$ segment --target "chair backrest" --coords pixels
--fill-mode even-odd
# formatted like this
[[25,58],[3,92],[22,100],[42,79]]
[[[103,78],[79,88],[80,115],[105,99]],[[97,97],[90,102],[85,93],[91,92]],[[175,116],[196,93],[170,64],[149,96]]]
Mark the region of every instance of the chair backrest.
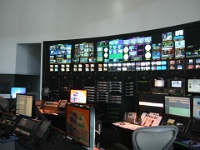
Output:
[[0,112],[9,112],[9,101],[6,99],[0,99]]
[[144,127],[136,129],[132,134],[132,139],[133,149],[136,150],[169,150],[169,149],[176,138],[178,133],[178,128],[175,126],[154,126],[152,127]]

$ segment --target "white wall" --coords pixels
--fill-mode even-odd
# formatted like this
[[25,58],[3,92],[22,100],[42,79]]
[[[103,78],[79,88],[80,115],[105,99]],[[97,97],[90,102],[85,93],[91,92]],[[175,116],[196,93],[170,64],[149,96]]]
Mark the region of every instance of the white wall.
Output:
[[76,39],[88,37],[98,37],[143,31],[192,22],[200,20],[200,0],[0,0],[0,73],[16,73],[16,51],[17,43],[40,43],[43,41],[55,40]]

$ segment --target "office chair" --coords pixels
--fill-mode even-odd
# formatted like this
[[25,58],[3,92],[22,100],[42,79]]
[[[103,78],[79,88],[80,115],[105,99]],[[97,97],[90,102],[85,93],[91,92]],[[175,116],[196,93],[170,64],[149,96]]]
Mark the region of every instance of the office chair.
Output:
[[9,101],[6,99],[0,99],[0,112],[9,112]]
[[[175,126],[155,126],[151,127],[146,127],[138,128],[132,132],[132,142],[133,150],[169,150],[177,136],[178,132],[178,128]],[[113,146],[105,150],[128,150],[130,149],[121,143],[115,143]]]
[[178,133],[178,128],[175,126],[152,126],[154,127],[149,127],[139,128],[132,132],[132,139],[133,149],[136,150],[169,150],[172,145],[172,144],[176,138],[176,137]]

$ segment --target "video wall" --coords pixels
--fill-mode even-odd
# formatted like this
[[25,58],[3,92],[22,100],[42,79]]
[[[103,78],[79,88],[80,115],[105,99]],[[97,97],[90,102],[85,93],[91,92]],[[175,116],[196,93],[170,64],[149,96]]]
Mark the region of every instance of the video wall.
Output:
[[199,37],[200,27],[198,27],[199,22],[187,24],[161,29],[137,33],[118,35],[106,37],[93,38],[87,39],[79,39],[58,41],[54,41],[44,42],[45,56],[49,63],[49,72],[60,72],[64,73],[73,72],[98,72],[107,71],[111,72],[120,71],[126,72],[127,71],[145,71],[168,70],[183,70],[200,69],[200,48]]

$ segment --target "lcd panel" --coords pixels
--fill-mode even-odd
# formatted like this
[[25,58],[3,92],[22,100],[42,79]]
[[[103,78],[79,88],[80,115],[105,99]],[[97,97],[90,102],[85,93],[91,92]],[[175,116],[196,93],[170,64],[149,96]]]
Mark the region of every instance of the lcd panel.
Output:
[[53,44],[55,45],[51,45],[49,48],[50,56],[50,64],[62,64],[71,63],[71,57],[72,45],[70,44]]
[[21,94],[17,94],[16,99],[16,114],[17,114],[29,117],[35,117],[35,111],[34,106],[35,108],[34,101],[34,95]]
[[76,141],[88,147],[90,146],[90,132],[92,132],[92,130],[90,128],[90,110],[86,108],[75,106],[70,105],[68,104],[66,108],[67,112],[66,113],[66,135]]
[[153,94],[141,93],[139,96],[139,110],[142,112],[151,112],[160,113],[164,113],[164,95],[158,94]]
[[172,115],[174,115],[184,117],[191,117],[191,101],[190,97],[183,97],[169,96],[165,96],[165,114]]
[[162,79],[154,79],[154,87],[158,87],[160,88],[163,87],[161,88],[165,87],[165,81]]
[[70,93],[70,103],[85,104],[87,103],[87,90],[71,90]]
[[200,97],[193,97],[193,118],[200,119]]
[[22,94],[26,94],[26,87],[11,87],[11,97],[10,95],[11,99],[15,99],[16,97],[16,95],[17,93]]
[[200,93],[200,79],[188,79],[188,92],[191,93]]

